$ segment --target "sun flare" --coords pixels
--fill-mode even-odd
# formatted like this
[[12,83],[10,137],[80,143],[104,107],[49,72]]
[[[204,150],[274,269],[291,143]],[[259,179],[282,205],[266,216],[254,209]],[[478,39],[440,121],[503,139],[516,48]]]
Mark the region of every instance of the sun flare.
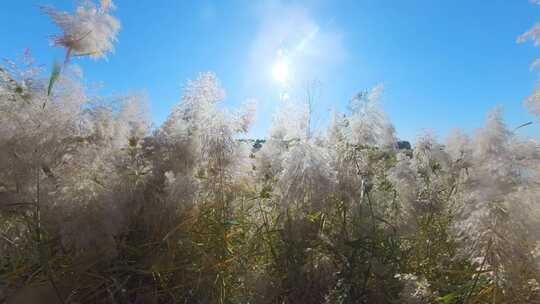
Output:
[[278,82],[282,83],[286,83],[288,80],[290,75],[289,74],[289,65],[284,61],[279,61],[274,64],[274,65],[272,69],[272,75],[274,79]]

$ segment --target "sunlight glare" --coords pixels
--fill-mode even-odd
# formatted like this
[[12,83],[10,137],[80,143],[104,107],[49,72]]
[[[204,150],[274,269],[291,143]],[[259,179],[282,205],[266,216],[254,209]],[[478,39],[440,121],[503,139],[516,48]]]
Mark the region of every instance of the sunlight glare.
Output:
[[277,61],[279,62],[275,63],[272,69],[272,75],[274,79],[278,82],[282,83],[286,83],[288,81],[289,75],[289,68],[288,64],[284,61]]

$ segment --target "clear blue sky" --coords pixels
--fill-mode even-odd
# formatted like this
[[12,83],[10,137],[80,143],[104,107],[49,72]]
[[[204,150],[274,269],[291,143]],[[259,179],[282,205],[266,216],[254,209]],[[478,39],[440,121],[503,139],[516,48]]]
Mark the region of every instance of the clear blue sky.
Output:
[[[180,100],[182,85],[200,72],[211,70],[217,74],[228,94],[223,106],[234,107],[247,98],[255,98],[259,104],[257,121],[249,137],[264,137],[270,122],[273,109],[279,104],[279,95],[285,89],[270,76],[279,49],[295,52],[290,68],[296,81],[288,89],[293,97],[301,96],[303,82],[317,78],[322,84],[321,95],[316,106],[317,123],[322,127],[330,109],[345,110],[349,99],[354,93],[381,83],[385,84],[383,106],[394,123],[400,138],[412,139],[424,129],[431,129],[442,139],[455,126],[470,131],[481,126],[487,111],[497,105],[503,105],[508,125],[512,127],[533,119],[522,105],[523,99],[532,92],[540,71],[528,69],[531,62],[540,55],[540,49],[529,44],[516,44],[516,37],[540,20],[540,7],[523,0],[436,0],[264,1],[197,1],[115,0],[117,9],[114,13],[123,23],[115,53],[110,55],[108,61],[75,60],[81,65],[87,83],[104,82],[103,94],[115,94],[142,91],[148,94],[152,118],[157,126],[164,121],[172,106]],[[77,3],[73,0],[19,0],[0,3],[0,58],[14,58],[28,47],[38,62],[50,66],[55,58],[63,59],[63,50],[49,46],[48,36],[60,32],[37,7],[44,4],[71,11]],[[537,124],[519,132],[537,138],[540,129]]]

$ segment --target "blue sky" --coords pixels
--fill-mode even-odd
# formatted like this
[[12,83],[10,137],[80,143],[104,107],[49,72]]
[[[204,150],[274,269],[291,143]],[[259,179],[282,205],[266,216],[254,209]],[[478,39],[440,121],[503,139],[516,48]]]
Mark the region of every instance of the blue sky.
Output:
[[[412,140],[423,130],[431,130],[442,139],[456,126],[471,131],[481,126],[487,111],[498,105],[504,106],[506,122],[511,128],[534,119],[521,104],[534,87],[540,72],[529,68],[533,60],[540,55],[540,49],[530,44],[516,44],[516,38],[540,19],[540,7],[523,0],[443,0],[259,1],[197,1],[115,0],[117,10],[113,13],[123,23],[115,53],[110,55],[107,61],[74,60],[81,66],[87,83],[103,82],[103,94],[121,94],[140,90],[148,95],[152,119],[157,126],[164,121],[173,105],[179,102],[183,85],[202,71],[215,71],[227,93],[224,107],[236,107],[249,97],[258,101],[257,120],[249,136],[263,138],[270,124],[273,110],[280,104],[279,97],[286,89],[293,98],[300,99],[305,89],[305,84],[317,79],[321,84],[319,97],[315,105],[316,128],[323,128],[331,109],[345,111],[349,100],[355,93],[383,82],[385,89],[382,105],[395,125],[399,137]],[[28,47],[38,62],[50,66],[55,58],[63,59],[63,50],[49,46],[48,37],[59,31],[37,6],[45,4],[64,10],[73,10],[76,0],[19,0],[0,3],[0,58],[14,58]],[[293,55],[290,64],[291,79],[286,88],[272,77],[272,68],[282,50]],[[538,137],[540,129],[537,124],[519,130],[524,135]]]

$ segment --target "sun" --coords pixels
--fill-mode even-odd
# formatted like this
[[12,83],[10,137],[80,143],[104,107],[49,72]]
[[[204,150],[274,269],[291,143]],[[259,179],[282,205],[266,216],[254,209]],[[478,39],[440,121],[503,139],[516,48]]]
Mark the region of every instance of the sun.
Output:
[[289,77],[289,66],[286,61],[281,60],[277,62],[276,62],[272,68],[272,75],[275,81],[282,83],[286,83],[288,81]]

